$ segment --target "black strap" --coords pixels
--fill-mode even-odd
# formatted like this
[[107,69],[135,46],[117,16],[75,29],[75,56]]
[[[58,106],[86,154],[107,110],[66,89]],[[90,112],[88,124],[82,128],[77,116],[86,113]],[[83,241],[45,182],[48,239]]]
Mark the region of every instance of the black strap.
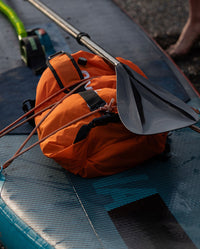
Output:
[[[86,138],[89,133],[91,129],[97,126],[102,126],[107,124],[111,122],[119,122],[120,120],[118,114],[112,113],[107,113],[107,111],[104,115],[98,118],[93,119],[89,124],[85,125],[82,126],[78,132],[76,137],[74,141],[74,143],[76,143]],[[91,111],[93,111],[106,104],[106,102],[93,90],[87,90],[89,91],[79,92],[79,95],[85,100],[89,107]]]
[[70,59],[73,64],[79,75],[80,79],[84,79],[84,77],[81,70],[75,60],[70,54],[66,53],[65,53]]
[[47,62],[47,65],[53,74],[57,82],[61,89],[64,88],[63,84],[56,71],[50,63],[49,59]]
[[85,100],[89,107],[91,111],[93,111],[99,108],[100,107],[105,105],[107,103],[93,90],[86,90],[88,91],[79,92],[79,95]]
[[98,118],[93,119],[89,124],[85,125],[84,125],[80,128],[74,141],[74,144],[80,141],[81,141],[87,137],[92,128],[99,126],[103,126],[107,124],[112,122],[113,123],[120,122],[120,119],[118,114],[112,113],[104,113],[106,114]]

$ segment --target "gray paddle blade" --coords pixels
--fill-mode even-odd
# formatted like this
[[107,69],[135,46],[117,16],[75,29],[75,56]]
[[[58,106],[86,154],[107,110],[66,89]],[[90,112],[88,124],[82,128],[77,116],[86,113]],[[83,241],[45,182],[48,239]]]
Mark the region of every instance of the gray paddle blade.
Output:
[[127,129],[134,133],[142,135],[155,134],[173,130],[189,126],[197,122],[199,118],[197,114],[185,103],[167,91],[160,87],[153,85],[150,81],[134,71],[126,65],[120,63],[116,65],[117,85],[117,98],[118,112],[121,120]]

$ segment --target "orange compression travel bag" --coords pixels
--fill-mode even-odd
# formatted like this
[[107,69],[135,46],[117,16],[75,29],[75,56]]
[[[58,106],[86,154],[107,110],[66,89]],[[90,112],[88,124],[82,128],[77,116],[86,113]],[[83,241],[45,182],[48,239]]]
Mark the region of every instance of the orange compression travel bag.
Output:
[[[62,99],[69,92],[82,82],[85,83],[74,92],[63,100],[48,116],[40,125],[37,130],[39,139],[42,139],[59,128],[67,124],[67,126],[52,135],[43,141],[40,145],[43,152],[46,156],[53,159],[70,172],[77,174],[83,177],[94,177],[114,174],[131,168],[143,162],[164,151],[167,134],[143,135],[137,135],[132,133],[126,129],[120,120],[117,112],[116,93],[116,75],[114,70],[99,56],[84,51],[80,51],[71,55],[61,52],[53,56],[48,62],[48,67],[44,72],[37,86],[36,99],[36,106],[40,103],[57,92],[61,89],[66,89],[54,97],[41,107],[42,109]],[[133,69],[145,77],[142,71],[135,65],[131,62],[120,58],[116,58],[121,62],[128,65]],[[44,116],[49,112],[50,108],[35,117],[36,126]]]

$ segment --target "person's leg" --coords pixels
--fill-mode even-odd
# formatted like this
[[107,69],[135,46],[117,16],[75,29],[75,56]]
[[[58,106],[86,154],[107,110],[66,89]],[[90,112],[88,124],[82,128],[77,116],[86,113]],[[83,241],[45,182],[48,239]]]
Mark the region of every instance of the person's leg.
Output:
[[179,37],[179,38],[175,44],[170,46],[167,51],[170,56],[174,57],[181,56],[187,54],[190,50],[195,41],[200,37],[200,0],[189,0],[190,9],[189,10],[189,16],[187,21]]

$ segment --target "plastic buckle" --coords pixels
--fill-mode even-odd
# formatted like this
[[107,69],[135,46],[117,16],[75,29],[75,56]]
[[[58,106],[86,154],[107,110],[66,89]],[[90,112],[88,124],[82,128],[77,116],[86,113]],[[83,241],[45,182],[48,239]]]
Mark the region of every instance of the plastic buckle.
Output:
[[[25,114],[26,113],[28,112],[35,107],[35,100],[29,99],[25,100],[22,104],[22,108]],[[35,125],[34,118],[33,118],[28,121],[31,126],[34,127],[35,127]],[[34,112],[31,112],[28,116],[27,114],[27,118],[28,118],[34,114]]]

